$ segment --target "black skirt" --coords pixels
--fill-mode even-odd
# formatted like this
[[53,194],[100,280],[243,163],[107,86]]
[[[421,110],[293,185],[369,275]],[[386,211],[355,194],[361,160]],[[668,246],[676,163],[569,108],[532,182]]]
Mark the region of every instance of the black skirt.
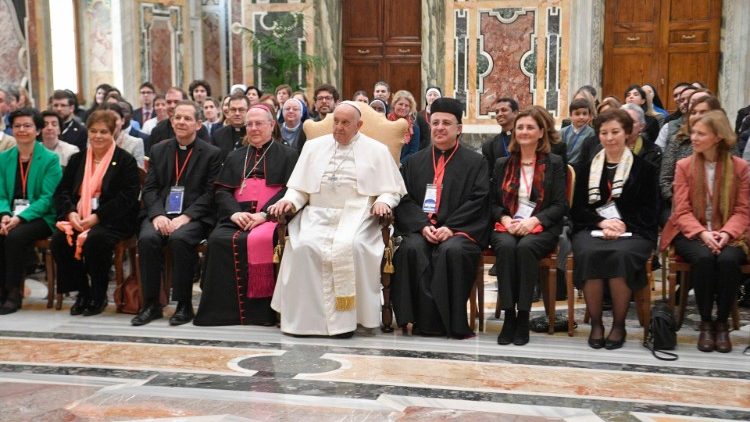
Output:
[[647,283],[645,268],[646,262],[651,256],[655,246],[653,242],[634,233],[631,237],[626,237],[613,240],[607,240],[592,237],[589,230],[582,230],[573,235],[572,244],[574,260],[574,281],[577,288],[581,289],[585,281],[591,279],[609,279],[623,277],[631,290],[636,290],[644,287]]

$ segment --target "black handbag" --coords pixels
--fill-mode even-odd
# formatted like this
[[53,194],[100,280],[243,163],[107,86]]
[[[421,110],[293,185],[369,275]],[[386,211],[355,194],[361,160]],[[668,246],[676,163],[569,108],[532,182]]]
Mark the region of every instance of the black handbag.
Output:
[[677,342],[677,325],[672,311],[666,303],[659,302],[652,308],[647,337],[644,340],[643,345],[652,352],[652,355],[658,359],[668,361],[674,361],[678,359],[678,355],[674,353],[668,352],[665,350],[675,350]]

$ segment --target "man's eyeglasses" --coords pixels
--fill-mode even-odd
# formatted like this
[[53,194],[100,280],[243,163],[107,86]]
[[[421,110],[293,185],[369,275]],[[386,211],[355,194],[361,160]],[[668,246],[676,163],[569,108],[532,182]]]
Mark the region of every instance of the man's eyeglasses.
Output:
[[154,93],[154,91],[146,90],[142,91],[140,91],[140,94],[143,95],[153,95]]
[[327,96],[320,96],[316,97],[316,100],[319,101],[331,101],[333,100],[333,96],[329,96],[331,95]]
[[21,129],[28,130],[36,127],[35,126],[34,124],[27,124],[29,123],[25,124],[12,125],[12,128],[15,130]]

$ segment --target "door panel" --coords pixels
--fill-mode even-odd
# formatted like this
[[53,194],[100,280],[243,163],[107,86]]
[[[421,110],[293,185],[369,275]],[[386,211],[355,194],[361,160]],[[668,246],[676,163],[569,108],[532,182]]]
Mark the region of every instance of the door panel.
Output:
[[660,3],[659,0],[645,0],[637,2],[624,0],[620,0],[610,2],[615,13],[616,18],[615,23],[619,25],[624,24],[633,24],[637,23],[646,24],[651,24],[658,19]]
[[365,90],[368,94],[369,98],[372,94],[372,89],[375,83],[383,78],[385,71],[385,67],[382,60],[362,59],[350,59],[345,61],[343,71],[345,76],[343,80],[344,84],[342,93],[344,99],[352,99],[353,93],[359,90]]
[[385,43],[404,42],[420,43],[421,39],[421,0],[391,0],[385,3],[384,39]]
[[397,90],[407,90],[413,94],[419,106],[419,102],[421,87],[421,58],[409,58],[411,59],[390,60],[386,62],[386,73],[388,81],[398,81],[397,84],[391,83],[391,88],[394,93]]
[[709,21],[711,16],[711,0],[671,0],[670,9],[671,9],[670,18],[670,22],[687,21],[691,22],[700,21]]
[[342,16],[342,36],[345,45],[348,43],[382,43],[383,37],[382,26],[374,24],[383,20],[382,11],[383,13],[382,0],[346,0],[343,5]]

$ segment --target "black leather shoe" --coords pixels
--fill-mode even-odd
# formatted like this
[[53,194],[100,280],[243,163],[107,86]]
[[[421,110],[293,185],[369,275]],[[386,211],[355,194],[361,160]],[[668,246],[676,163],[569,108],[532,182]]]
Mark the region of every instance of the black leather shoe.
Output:
[[599,326],[601,330],[602,336],[603,337],[597,338],[593,338],[592,336],[594,329],[593,325],[590,334],[588,338],[588,344],[591,348],[596,349],[600,349],[604,347],[605,345],[605,340],[603,336],[604,332],[604,330],[603,326]]
[[513,339],[513,344],[518,346],[522,346],[528,343],[530,338],[529,313],[528,311],[519,311],[516,323],[516,326]]
[[[625,341],[626,337],[626,332],[623,328],[622,331],[622,337],[618,340],[613,340],[608,337],[605,342],[604,347],[605,349],[609,350],[613,350],[618,349],[622,347]],[[611,332],[610,335],[611,337]]]
[[107,298],[99,300],[91,300],[83,311],[83,316],[90,316],[97,315],[103,312],[106,308],[108,304]]
[[75,303],[71,306],[70,311],[70,315],[76,316],[77,315],[81,315],[84,311],[86,307],[88,302],[88,298],[80,294],[79,294],[76,299]]
[[513,341],[516,329],[516,316],[515,309],[511,309],[509,310],[505,310],[505,317],[502,328],[498,336],[497,340],[498,344],[503,345],[510,345]]
[[0,315],[5,315],[14,313],[19,310],[21,306],[20,302],[17,301],[13,299],[7,299],[0,308]]
[[182,325],[191,322],[194,316],[193,308],[192,307],[192,303],[188,301],[179,301],[175,313],[170,317],[169,324],[173,326]]
[[341,334],[334,335],[332,336],[333,338],[342,339],[347,339],[353,337],[354,333],[354,331],[350,331],[352,332],[339,333]]
[[131,324],[134,326],[141,326],[149,323],[154,320],[163,318],[163,313],[161,307],[157,304],[144,307],[133,319],[132,317]]

